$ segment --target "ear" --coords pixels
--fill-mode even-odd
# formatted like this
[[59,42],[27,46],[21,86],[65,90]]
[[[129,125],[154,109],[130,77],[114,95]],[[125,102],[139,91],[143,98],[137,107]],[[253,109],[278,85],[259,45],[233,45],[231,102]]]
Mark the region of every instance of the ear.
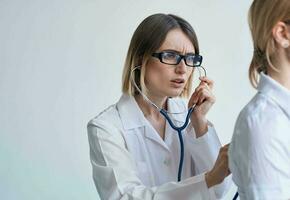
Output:
[[279,46],[283,48],[288,48],[290,45],[290,36],[289,29],[285,23],[280,21],[280,22],[277,23],[272,30],[272,34],[274,39]]

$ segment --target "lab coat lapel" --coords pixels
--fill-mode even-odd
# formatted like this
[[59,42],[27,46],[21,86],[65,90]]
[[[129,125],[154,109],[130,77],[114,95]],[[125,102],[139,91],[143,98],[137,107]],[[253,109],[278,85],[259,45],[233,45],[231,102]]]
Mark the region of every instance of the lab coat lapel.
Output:
[[147,126],[145,126],[144,134],[145,138],[146,138],[154,142],[155,143],[156,143],[168,151],[170,151],[169,147],[166,144],[162,139],[160,136],[151,124],[150,125],[149,121]]
[[140,127],[142,127],[146,125],[144,120],[144,116],[138,105],[133,97],[123,94],[117,104],[117,108],[119,112],[120,118],[122,122],[123,127],[125,130],[134,129]]
[[144,116],[142,112],[134,98],[130,96],[123,94],[118,103],[117,102],[117,107],[122,123],[124,129],[126,133],[130,133],[133,129],[141,128],[142,129],[138,129],[143,133],[144,137],[160,145],[169,151],[169,149],[162,139],[150,123]]

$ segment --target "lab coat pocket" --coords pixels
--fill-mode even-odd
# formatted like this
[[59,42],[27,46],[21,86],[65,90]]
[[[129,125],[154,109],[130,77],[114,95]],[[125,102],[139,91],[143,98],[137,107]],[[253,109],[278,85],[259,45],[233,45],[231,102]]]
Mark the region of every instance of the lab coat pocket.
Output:
[[138,176],[142,182],[145,186],[151,186],[151,182],[150,180],[152,176],[149,172],[147,165],[147,163],[143,161],[137,161],[136,164],[137,168]]

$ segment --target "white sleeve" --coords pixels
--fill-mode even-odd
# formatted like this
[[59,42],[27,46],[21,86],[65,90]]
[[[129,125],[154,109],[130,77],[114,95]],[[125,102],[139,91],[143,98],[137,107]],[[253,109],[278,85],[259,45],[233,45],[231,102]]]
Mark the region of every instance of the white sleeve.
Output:
[[137,171],[135,163],[130,154],[126,149],[125,142],[121,134],[117,128],[112,127],[112,125],[105,125],[105,126],[94,123],[88,123],[88,133],[90,148],[90,155],[93,172],[93,177],[96,187],[101,198],[107,200],[113,199],[132,200],[151,200],[155,199],[162,200],[174,200],[178,199],[187,200],[210,200],[215,199],[213,192],[207,188],[204,175],[202,174],[184,180],[180,182],[171,182],[155,187],[145,187],[137,176]]
[[[249,129],[248,125],[245,121],[241,120],[241,116],[239,116],[236,122],[233,136],[230,144],[229,151],[229,167],[232,174],[232,178],[235,184],[237,185],[240,199],[244,199],[246,198],[244,189],[242,185],[246,182],[248,182],[243,179],[247,179],[246,178],[242,169],[243,168],[244,169],[247,164],[248,160],[248,156],[246,152],[243,152],[249,148],[249,145],[248,140],[245,134]],[[244,165],[243,167],[240,165]],[[241,150],[244,149],[243,151]]]
[[268,200],[273,199],[288,199],[289,197],[286,193],[290,194],[289,189],[289,184],[282,183],[280,175],[289,171],[289,165],[285,167],[285,161],[289,160],[283,151],[283,149],[289,148],[289,144],[285,146],[281,140],[281,135],[286,134],[285,131],[286,123],[284,126],[281,122],[282,120],[277,116],[272,115],[267,117],[263,112],[262,116],[255,115],[246,118],[238,119],[230,147],[230,158],[229,156],[230,169],[232,172],[234,181],[238,187],[239,194],[242,199],[253,199],[251,200],[262,199]]
[[[203,173],[210,171],[213,167],[215,163],[218,156],[219,151],[221,147],[221,144],[217,135],[215,129],[212,124],[209,122],[208,128],[208,132],[206,133],[202,136],[198,138],[195,137],[195,133],[192,125],[190,123],[189,125],[186,132],[187,132],[185,139],[186,145],[188,148],[192,156],[195,166],[195,170],[196,174]],[[229,176],[220,184],[217,185],[213,187],[215,194],[218,199],[222,198],[229,189],[232,182],[230,176]]]

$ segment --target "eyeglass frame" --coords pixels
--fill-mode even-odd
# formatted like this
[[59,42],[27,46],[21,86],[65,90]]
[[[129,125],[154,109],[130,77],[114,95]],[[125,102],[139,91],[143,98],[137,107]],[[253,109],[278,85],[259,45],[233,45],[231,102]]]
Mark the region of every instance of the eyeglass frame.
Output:
[[[164,51],[160,51],[162,52],[158,52],[152,53],[152,56],[159,59],[160,62],[165,64],[172,65],[178,65],[181,61],[183,59],[186,65],[186,66],[191,67],[200,67],[202,63],[203,57],[201,55],[197,54],[190,53],[190,54],[183,55],[176,53],[178,52]],[[173,53],[177,55],[175,56],[178,56],[177,62],[178,63],[174,64],[163,62],[162,57],[163,59],[162,55],[165,53]],[[189,65],[188,66],[186,59],[189,56],[198,56],[200,59],[200,64],[198,65],[193,65],[195,66]]]

